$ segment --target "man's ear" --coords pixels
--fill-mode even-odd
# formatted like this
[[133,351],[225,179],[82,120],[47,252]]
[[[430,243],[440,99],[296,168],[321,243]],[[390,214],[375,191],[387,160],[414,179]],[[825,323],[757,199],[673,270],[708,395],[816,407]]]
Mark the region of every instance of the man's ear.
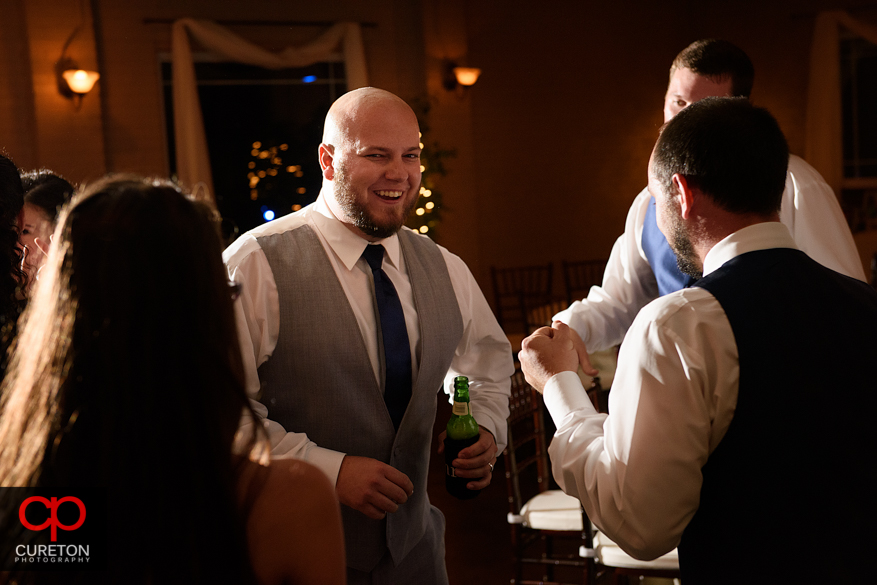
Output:
[[334,177],[334,146],[329,144],[320,144],[318,152],[318,156],[323,176],[326,180],[332,181]]
[[680,214],[683,219],[689,219],[693,209],[695,195],[693,189],[688,180],[685,176],[677,173],[673,175],[672,180],[674,189],[673,196],[680,203]]

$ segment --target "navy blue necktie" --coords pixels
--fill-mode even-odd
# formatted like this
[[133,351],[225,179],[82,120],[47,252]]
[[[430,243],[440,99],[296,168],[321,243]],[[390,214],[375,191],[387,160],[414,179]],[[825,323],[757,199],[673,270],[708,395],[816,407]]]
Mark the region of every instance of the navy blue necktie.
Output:
[[375,297],[380,317],[380,326],[383,343],[385,366],[385,380],[384,399],[395,428],[398,430],[411,396],[412,371],[411,352],[402,306],[395,288],[382,268],[384,249],[383,245],[367,245],[362,255],[368,263],[373,273]]

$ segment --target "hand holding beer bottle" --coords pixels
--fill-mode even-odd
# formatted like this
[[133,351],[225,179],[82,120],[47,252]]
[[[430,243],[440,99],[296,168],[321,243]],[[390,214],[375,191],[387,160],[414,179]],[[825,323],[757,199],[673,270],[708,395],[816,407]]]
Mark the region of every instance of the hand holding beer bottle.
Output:
[[479,439],[480,431],[478,424],[471,414],[469,406],[469,397],[468,378],[464,376],[456,376],[454,383],[455,393],[452,414],[447,424],[447,434],[444,440],[444,450],[446,465],[446,488],[449,493],[460,499],[470,499],[476,497],[481,490],[471,490],[466,487],[472,478],[457,477],[452,463],[457,458],[460,451],[476,443]]

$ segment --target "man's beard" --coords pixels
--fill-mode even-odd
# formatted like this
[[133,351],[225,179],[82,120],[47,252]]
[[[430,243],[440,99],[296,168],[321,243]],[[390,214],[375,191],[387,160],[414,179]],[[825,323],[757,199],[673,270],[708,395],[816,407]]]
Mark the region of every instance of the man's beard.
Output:
[[671,233],[668,242],[671,248],[675,253],[677,261],[677,265],[681,272],[699,280],[702,276],[702,267],[698,265],[699,259],[696,254],[691,241],[690,236],[678,213],[675,210],[669,214],[671,223],[670,229]]
[[[354,226],[367,235],[381,239],[389,237],[396,233],[404,224],[417,202],[417,198],[413,198],[403,209],[401,214],[397,216],[390,216],[382,222],[373,216],[365,205],[358,201],[355,192],[351,187],[343,167],[338,167],[334,179],[334,194],[337,202],[348,219],[352,221]],[[407,196],[404,192],[402,197]]]

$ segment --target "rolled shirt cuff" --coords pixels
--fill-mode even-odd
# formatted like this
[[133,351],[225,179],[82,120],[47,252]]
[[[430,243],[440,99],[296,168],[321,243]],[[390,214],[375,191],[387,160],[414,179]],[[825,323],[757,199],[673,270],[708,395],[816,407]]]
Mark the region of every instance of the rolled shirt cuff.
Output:
[[598,414],[587,394],[577,373],[572,371],[565,371],[552,376],[546,383],[543,394],[543,399],[546,407],[554,420],[559,420],[571,412],[581,410],[589,414]]

